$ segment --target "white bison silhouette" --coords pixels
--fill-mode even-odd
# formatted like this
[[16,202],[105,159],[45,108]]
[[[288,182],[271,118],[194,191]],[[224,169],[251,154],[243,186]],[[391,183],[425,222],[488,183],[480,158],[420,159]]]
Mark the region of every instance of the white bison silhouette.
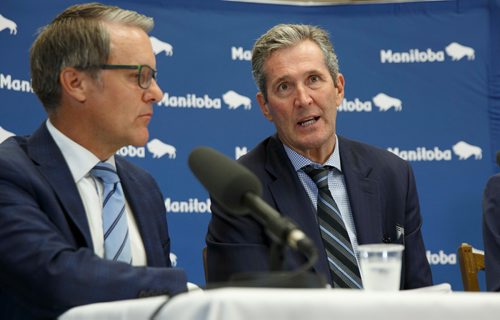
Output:
[[373,101],[375,105],[379,108],[379,111],[386,111],[393,107],[395,111],[401,111],[402,109],[402,101],[399,99],[389,96],[384,93],[380,93],[373,97]]
[[4,30],[4,29],[8,29],[10,30],[10,34],[14,34],[13,35],[17,34],[17,24],[13,21],[6,18],[0,14],[0,32]]
[[468,60],[474,60],[475,58],[475,51],[474,49],[470,47],[464,46],[456,42],[451,42],[445,49],[446,53],[451,57],[453,61],[457,61],[462,59],[462,58],[466,56]]
[[469,144],[468,143],[463,141],[459,141],[454,145],[452,147],[453,152],[459,157],[459,160],[465,160],[472,156],[477,160],[482,159],[482,149],[479,147]]
[[176,254],[175,254],[171,252],[169,255],[169,259],[170,257],[172,267],[176,267],[177,265],[177,258]]
[[164,156],[166,154],[168,155],[169,159],[175,159],[176,157],[176,149],[174,146],[167,144],[163,142],[158,139],[154,139],[147,143],[147,150],[153,154],[153,158],[160,158]]
[[1,127],[0,128],[0,143],[2,142],[11,136],[15,136],[15,134],[6,130]]
[[222,95],[224,103],[226,103],[229,107],[229,109],[235,109],[243,105],[245,110],[247,110],[251,109],[251,99],[245,96],[241,95],[236,92],[232,90],[228,90],[223,96]]
[[172,56],[173,54],[173,47],[169,43],[162,41],[155,37],[151,36],[150,35],[150,39],[152,46],[154,54],[157,55],[162,52],[165,52],[166,57],[167,56]]

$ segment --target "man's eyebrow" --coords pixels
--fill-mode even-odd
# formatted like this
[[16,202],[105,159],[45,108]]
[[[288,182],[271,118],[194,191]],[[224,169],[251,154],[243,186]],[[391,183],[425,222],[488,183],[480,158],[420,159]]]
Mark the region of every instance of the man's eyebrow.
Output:
[[[288,80],[292,77],[288,74],[286,74],[270,82],[271,85],[284,81]],[[307,76],[309,76],[315,74],[325,74],[325,72],[320,70],[321,69],[311,69],[303,73],[304,74]]]
[[279,83],[283,81],[289,80],[291,78],[288,74],[283,76],[282,76],[272,81],[271,80],[271,85],[275,85],[273,84]]

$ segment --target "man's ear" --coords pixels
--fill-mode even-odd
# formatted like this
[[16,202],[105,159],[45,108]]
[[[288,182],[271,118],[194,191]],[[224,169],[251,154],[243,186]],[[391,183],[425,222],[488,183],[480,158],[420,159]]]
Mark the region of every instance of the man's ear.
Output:
[[339,73],[337,76],[337,83],[336,87],[337,93],[336,103],[337,107],[341,104],[344,98],[345,80],[342,74]]
[[76,100],[80,102],[84,102],[87,96],[86,87],[87,82],[90,78],[87,74],[82,71],[76,69],[72,67],[65,67],[61,72],[59,76],[60,81],[63,92],[68,95],[72,97]]
[[270,112],[268,107],[268,103],[265,100],[264,95],[260,92],[258,92],[256,96],[257,101],[259,104],[261,110],[264,115],[268,120],[272,122],[273,121],[272,116]]

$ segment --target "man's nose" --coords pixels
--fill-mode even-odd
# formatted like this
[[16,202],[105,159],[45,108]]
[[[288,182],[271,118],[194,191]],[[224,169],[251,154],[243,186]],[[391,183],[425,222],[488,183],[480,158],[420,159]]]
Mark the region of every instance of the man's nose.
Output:
[[160,102],[163,97],[163,92],[161,88],[159,86],[155,79],[153,79],[152,78],[150,87],[146,90],[148,91],[147,94],[149,94],[147,100],[151,100],[154,102]]
[[303,85],[299,85],[298,87],[297,85],[295,100],[295,105],[300,106],[307,106],[311,104],[312,102],[312,98],[307,87]]

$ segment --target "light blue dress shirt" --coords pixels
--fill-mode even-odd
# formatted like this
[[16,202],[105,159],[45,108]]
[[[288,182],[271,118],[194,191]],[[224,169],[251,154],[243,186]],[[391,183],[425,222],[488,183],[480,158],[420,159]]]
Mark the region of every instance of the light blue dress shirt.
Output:
[[342,170],[339,147],[339,142],[336,135],[336,142],[334,151],[324,164],[318,164],[301,155],[289,147],[284,145],[285,150],[303,186],[311,201],[311,203],[315,211],[317,207],[318,190],[315,183],[302,169],[304,166],[311,165],[315,167],[330,166],[335,168],[329,171],[328,180],[329,189],[338,207],[350,238],[351,243],[359,266],[359,257],[357,237],[348,195]]

